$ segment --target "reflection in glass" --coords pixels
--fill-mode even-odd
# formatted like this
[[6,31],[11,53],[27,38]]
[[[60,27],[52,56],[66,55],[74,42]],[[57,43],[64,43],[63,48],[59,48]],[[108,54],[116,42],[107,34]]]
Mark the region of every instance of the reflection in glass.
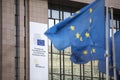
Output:
[[117,29],[118,31],[120,27],[119,28],[120,24],[120,20],[119,22],[118,20],[116,24],[118,25],[116,25]]
[[[110,29],[110,37],[112,37],[112,29]],[[115,34],[116,30],[116,29],[114,29],[113,31]]]
[[55,24],[59,23],[59,20],[55,20]]
[[52,10],[52,18],[59,19],[59,11],[57,10]]
[[54,20],[53,19],[49,19],[49,28],[53,26],[54,24]]
[[[110,20],[110,27],[116,27],[116,20]],[[112,26],[112,23],[113,23],[113,26]],[[112,22],[112,21],[114,21]]]
[[48,9],[48,17],[52,17],[50,15],[50,9]]
[[64,19],[68,18],[70,16],[70,12],[64,12]]

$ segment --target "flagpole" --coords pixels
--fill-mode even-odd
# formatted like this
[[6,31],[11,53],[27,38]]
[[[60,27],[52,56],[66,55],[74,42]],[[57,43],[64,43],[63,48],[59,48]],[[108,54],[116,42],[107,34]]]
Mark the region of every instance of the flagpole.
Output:
[[115,55],[116,57],[115,53],[115,49],[114,36],[114,32],[113,19],[113,8],[111,7],[110,11],[111,9],[111,17],[112,23],[111,21],[112,31],[112,50],[113,56],[112,54],[113,58],[113,68],[114,76],[114,80],[117,80],[116,69],[116,62]]
[[109,50],[109,33],[108,20],[108,0],[106,0],[106,80],[109,80],[109,52],[108,54]]

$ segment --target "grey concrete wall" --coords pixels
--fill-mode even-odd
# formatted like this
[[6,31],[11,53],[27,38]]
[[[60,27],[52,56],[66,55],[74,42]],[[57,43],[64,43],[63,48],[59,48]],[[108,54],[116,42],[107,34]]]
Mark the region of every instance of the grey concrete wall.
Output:
[[30,16],[30,21],[42,23],[46,23],[47,25],[48,17],[48,5],[47,0],[30,0],[30,5],[29,8],[30,10],[30,14],[29,18]]
[[24,68],[25,64],[24,65],[25,56],[25,48],[24,43],[25,39],[24,41],[25,34],[25,30],[24,26],[25,28],[24,21],[24,0],[19,0],[19,10],[20,8],[19,13],[19,24],[20,30],[18,31],[20,31],[19,35],[20,33],[20,38],[19,39],[20,43],[19,50],[20,48],[20,53],[19,64],[20,62],[19,66],[20,76],[19,74],[20,80],[24,80],[25,72],[24,74],[25,70],[25,66]]
[[2,0],[0,0],[0,80],[2,80],[2,72],[1,74],[2,70]]
[[26,0],[25,3],[26,8],[25,9],[26,13],[25,11],[26,20],[25,18],[26,22],[26,25],[25,23],[26,27],[26,31],[25,29],[26,33],[25,32],[26,35],[26,39],[25,37],[26,41],[25,39],[26,43],[25,41],[26,48],[25,53],[26,53],[25,57],[26,55],[25,61],[26,65],[26,69],[25,73],[26,77],[26,80],[30,80],[29,77],[29,0]]
[[[3,78],[1,79],[0,80],[15,80],[15,74],[16,76],[15,69],[15,64],[16,48],[16,34],[15,17],[15,0],[0,0],[1,1],[0,4],[0,8],[3,8],[1,9],[0,10],[0,34],[1,32],[0,37],[0,57],[2,57],[0,61],[0,63],[3,65],[0,65],[0,69],[2,69],[2,71],[0,71],[0,73],[2,76],[0,78]],[[19,37],[20,44],[19,48],[20,53],[19,64],[19,74],[20,74],[19,76],[20,80],[24,80],[24,56],[25,54],[24,49],[25,51],[24,44],[24,0],[20,0],[19,11],[19,18],[20,34],[20,39]],[[2,19],[1,17],[2,14]]]
[[120,9],[120,0],[109,0],[109,4],[110,6],[115,8]]
[[14,0],[3,0],[1,1],[2,5],[2,32],[1,30],[2,34],[2,39],[1,37],[2,41],[2,80],[15,80],[15,22],[14,13],[15,15],[14,8]]

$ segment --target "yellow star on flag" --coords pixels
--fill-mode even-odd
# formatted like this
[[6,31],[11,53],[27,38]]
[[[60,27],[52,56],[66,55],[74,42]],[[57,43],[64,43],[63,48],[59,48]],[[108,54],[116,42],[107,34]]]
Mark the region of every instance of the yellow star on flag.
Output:
[[80,41],[83,41],[82,37],[80,37]]
[[88,53],[85,49],[83,52],[84,55],[88,54]]
[[78,33],[76,33],[76,38],[79,38],[80,36],[80,34]]
[[96,51],[93,47],[92,49],[92,53],[96,53]]
[[91,19],[90,17],[89,22],[92,23],[92,18]]
[[93,11],[92,7],[91,9],[90,7],[89,12],[92,13]]
[[73,32],[75,29],[75,27],[74,26],[70,26],[70,28]]
[[91,36],[90,35],[87,31],[85,34],[85,35],[87,38]]
[[73,16],[70,16],[70,18],[73,18]]
[[80,12],[81,11],[77,11],[76,14],[79,14]]

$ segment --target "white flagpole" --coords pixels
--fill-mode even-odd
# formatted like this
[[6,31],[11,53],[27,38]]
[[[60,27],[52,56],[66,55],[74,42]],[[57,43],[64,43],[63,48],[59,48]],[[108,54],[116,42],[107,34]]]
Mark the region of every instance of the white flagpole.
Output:
[[112,48],[113,60],[113,68],[114,76],[114,80],[117,80],[116,69],[116,62],[115,55],[116,57],[115,53],[115,49],[114,38],[114,32],[113,19],[113,8],[109,9],[111,10],[111,18],[112,22],[111,20],[112,32]]
[[106,0],[106,80],[109,80],[109,52],[108,54],[109,50],[109,32],[108,19],[108,0]]

